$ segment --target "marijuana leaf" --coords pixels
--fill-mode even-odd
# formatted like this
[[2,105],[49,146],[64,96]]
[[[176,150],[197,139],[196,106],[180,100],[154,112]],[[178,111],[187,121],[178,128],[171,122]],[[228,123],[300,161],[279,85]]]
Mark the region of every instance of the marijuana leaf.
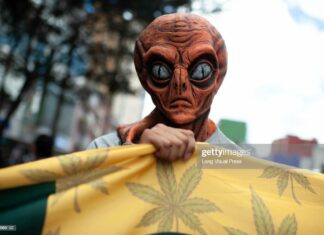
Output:
[[258,235],[273,235],[274,233],[274,226],[272,220],[272,218],[268,209],[261,198],[251,189],[252,191],[252,205],[254,217],[254,220],[256,228]]
[[266,168],[265,168],[261,176],[259,177],[266,178],[272,178],[278,176],[282,171],[283,173],[283,169],[282,169],[278,167],[270,166]]
[[128,183],[126,184],[128,188],[132,193],[135,196],[147,202],[158,205],[162,205],[166,203],[163,194],[154,189],[149,186],[144,185],[136,183]]
[[106,159],[106,154],[99,155],[89,156],[83,161],[79,157],[71,155],[65,156],[58,158],[61,166],[65,175],[66,176],[61,178],[56,181],[56,189],[59,194],[55,197],[53,199],[52,205],[55,205],[63,195],[65,191],[70,188],[75,187],[74,196],[74,210],[79,213],[82,212],[78,202],[78,185],[84,184],[88,184],[94,189],[102,193],[107,195],[108,191],[106,187],[106,183],[101,178],[102,176],[113,173],[121,169],[116,166],[112,166],[105,168],[98,168]]
[[63,170],[66,175],[73,175],[77,173],[79,173],[83,171],[87,171],[91,169],[94,169],[101,165],[106,159],[106,154],[98,154],[96,155],[88,156],[84,162],[82,162],[81,158],[77,156],[72,155],[68,155],[60,157],[58,157],[58,159]]
[[179,183],[179,194],[178,192],[179,199],[177,200],[182,201],[187,199],[198,184],[200,181],[202,176],[202,172],[199,168],[194,165],[192,167],[188,168],[182,176]]
[[102,183],[103,181],[99,178],[105,175],[113,173],[121,169],[120,168],[120,167],[115,166],[111,166],[106,168],[103,168],[84,170],[82,163],[81,163],[78,168],[72,170],[76,172],[71,175],[65,175],[67,176],[61,178],[56,181],[56,188],[59,192],[70,188],[79,185],[87,183],[95,189],[99,191],[101,191],[99,183],[102,187]]
[[221,213],[221,209],[216,206],[211,202],[206,199],[200,198],[192,198],[184,201],[181,205],[183,207],[187,210],[191,211],[193,213],[205,213],[209,212],[220,211]]
[[288,186],[289,172],[285,171],[283,171],[279,176],[277,182],[278,191],[280,196],[282,195],[284,191],[287,187]]
[[224,228],[227,232],[229,235],[248,235],[248,234],[238,229],[233,228],[229,227],[224,227]]
[[77,157],[79,156],[68,155],[67,156],[63,156],[58,158],[58,159],[63,170],[65,174],[69,176],[77,173],[81,170],[82,170],[81,162],[81,158]]
[[293,178],[297,181],[296,182],[302,186],[307,190],[308,190],[313,193],[316,194],[316,193],[312,187],[308,179],[304,175],[296,173],[292,173]]
[[197,231],[201,234],[206,234],[206,233],[201,227],[201,223],[199,219],[194,213],[189,213],[191,212],[185,209],[186,208],[179,207],[176,214],[183,222],[186,225],[192,229]]
[[305,189],[315,194],[316,194],[315,190],[312,188],[311,184],[307,178],[307,177],[300,173],[296,172],[291,169],[285,169],[278,167],[272,166],[268,166],[270,167],[265,168],[263,172],[260,176],[262,178],[266,178],[270,179],[271,178],[278,177],[277,182],[277,184],[278,192],[280,196],[283,194],[287,187],[290,180],[292,195],[294,200],[299,204],[301,204],[297,197],[295,193],[294,185],[294,181],[295,181]]
[[161,219],[166,212],[166,209],[162,207],[157,207],[152,209],[145,214],[140,222],[137,226],[139,227],[143,226],[147,226],[155,223]]
[[53,181],[59,176],[57,173],[46,170],[38,169],[22,169],[24,170],[20,170],[20,173],[30,180],[38,183],[43,182]]
[[297,231],[297,223],[296,219],[294,215],[289,215],[285,217],[280,226],[278,233],[278,235],[295,235]]
[[172,163],[162,161],[158,160],[156,165],[157,171],[157,177],[162,193],[149,186],[137,183],[128,183],[126,184],[131,193],[142,200],[158,206],[152,209],[145,214],[137,226],[139,227],[152,225],[153,224],[159,222],[158,227],[158,231],[170,231],[172,228],[175,220],[176,231],[179,231],[179,219],[187,226],[193,230],[201,234],[206,234],[202,227],[200,220],[194,213],[204,213],[220,211],[220,209],[207,199],[195,197],[196,198],[189,198],[191,194],[200,182],[202,175],[201,169],[194,166],[187,169],[182,176],[178,185],[177,184],[175,175]]
[[[256,192],[251,187],[252,197],[251,202],[252,200],[252,205],[254,221],[258,235],[275,235],[275,229],[273,224],[271,215],[268,209],[260,196],[258,196]],[[297,231],[297,221],[294,214],[285,217],[282,222],[280,226],[277,235],[295,235]],[[235,228],[229,227],[223,227],[229,235],[248,235],[245,232]]]
[[60,233],[60,227],[58,227],[54,230],[50,230],[46,233],[44,234],[47,235],[59,235]]
[[107,190],[106,185],[105,180],[104,182],[101,178],[96,180],[95,180],[89,183],[92,187],[92,188],[101,192],[104,194],[108,194],[108,188]]
[[158,231],[160,232],[164,231],[168,231],[171,230],[171,229],[173,225],[173,221],[174,217],[173,213],[171,211],[167,211],[164,215],[164,216],[161,220],[158,226]]
[[176,180],[173,170],[166,161],[159,161],[159,164],[157,164],[157,176],[162,192],[163,190],[164,195],[168,197],[169,200],[173,200],[173,198],[175,195],[177,189],[175,184]]

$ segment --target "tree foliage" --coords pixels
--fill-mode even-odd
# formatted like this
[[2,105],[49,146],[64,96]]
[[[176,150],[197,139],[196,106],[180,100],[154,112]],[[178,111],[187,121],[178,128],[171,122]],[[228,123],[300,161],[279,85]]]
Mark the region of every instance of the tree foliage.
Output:
[[[38,82],[43,85],[43,99],[49,83],[57,84],[60,88],[59,102],[57,107],[53,125],[54,133],[57,126],[57,121],[60,115],[60,107],[67,93],[73,94],[80,99],[79,94],[83,99],[92,92],[97,92],[99,87],[105,87],[104,95],[108,95],[108,101],[117,92],[134,92],[129,85],[130,64],[132,60],[133,41],[146,24],[160,14],[175,12],[178,6],[189,6],[190,0],[127,1],[123,0],[30,0],[22,1],[0,0],[0,64],[3,70],[0,86],[0,112],[4,104],[6,92],[5,87],[6,79],[10,79],[9,74],[15,74],[23,79],[23,84],[17,97],[12,97],[11,103],[7,107],[4,119],[0,124],[0,136],[27,92]],[[80,88],[79,81],[80,77],[85,78],[85,84]]]

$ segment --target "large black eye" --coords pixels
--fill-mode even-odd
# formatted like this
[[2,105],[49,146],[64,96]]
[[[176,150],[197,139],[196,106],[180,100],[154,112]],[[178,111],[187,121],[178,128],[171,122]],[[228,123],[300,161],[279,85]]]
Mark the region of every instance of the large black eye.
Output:
[[167,66],[160,63],[159,63],[152,65],[152,72],[153,76],[159,80],[165,80],[169,78],[170,78],[171,74],[171,73],[168,67]]
[[202,80],[206,78],[211,75],[212,71],[212,69],[210,65],[208,63],[204,62],[199,64],[194,68],[194,69],[191,74],[191,78],[195,80]]

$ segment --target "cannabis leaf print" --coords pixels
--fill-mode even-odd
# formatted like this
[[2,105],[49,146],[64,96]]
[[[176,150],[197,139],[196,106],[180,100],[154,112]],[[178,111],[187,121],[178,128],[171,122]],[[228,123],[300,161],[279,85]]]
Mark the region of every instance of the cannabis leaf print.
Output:
[[[256,192],[251,188],[251,192],[252,196],[251,198],[253,214],[254,222],[256,229],[258,235],[295,235],[297,232],[297,222],[296,218],[294,214],[286,216],[281,223],[277,233],[275,233],[275,228],[273,222],[272,217],[269,210],[260,196],[258,196]],[[236,228],[228,227],[223,227],[229,235],[247,235],[249,234]]]
[[224,227],[224,228],[229,235],[248,235],[248,234],[238,229],[233,228],[229,227]]
[[47,235],[59,235],[60,233],[60,227],[58,227],[54,230],[51,230],[44,234]]
[[85,160],[83,160],[77,156],[72,155],[68,155],[60,157],[58,159],[64,173],[63,175],[53,172],[47,170],[39,169],[31,169],[21,170],[21,174],[30,180],[36,182],[43,182],[52,180],[56,180],[56,194],[53,195],[53,200],[51,205],[54,206],[61,198],[65,193],[67,189],[74,187],[74,196],[73,207],[76,212],[80,214],[81,210],[78,200],[78,185],[87,184],[96,190],[104,194],[108,194],[108,190],[105,182],[101,177],[105,175],[110,174],[121,169],[117,166],[112,166],[104,168],[98,168],[106,159],[106,154],[98,155],[93,155],[87,156]]
[[60,163],[62,168],[64,172],[67,177],[60,178],[56,182],[56,187],[58,194],[55,194],[52,205],[56,204],[66,191],[65,190],[75,186],[74,193],[74,210],[78,213],[82,212],[78,202],[78,185],[87,184],[96,190],[104,194],[108,194],[108,191],[106,187],[106,183],[102,180],[102,176],[118,171],[121,168],[116,166],[112,166],[105,168],[96,168],[104,162],[106,158],[106,154],[101,155],[97,155],[89,157],[83,162],[80,158],[68,156],[59,158]]
[[202,176],[202,171],[194,165],[187,169],[182,176],[178,185],[177,183],[172,164],[158,159],[156,172],[158,181],[162,192],[159,191],[149,186],[137,183],[127,183],[127,186],[133,195],[141,199],[146,202],[153,204],[157,206],[146,213],[137,226],[139,227],[148,226],[158,222],[158,231],[171,231],[175,223],[175,230],[179,232],[179,220],[181,220],[185,225],[201,234],[206,234],[198,217],[196,214],[221,211],[219,208],[207,199],[195,197],[189,198],[192,193],[199,183]]
[[280,226],[279,230],[277,234],[280,235],[292,235],[296,234],[297,230],[297,223],[296,219],[294,215],[289,215],[285,217]]
[[311,184],[307,178],[307,177],[300,173],[294,171],[290,169],[286,169],[278,167],[272,166],[268,166],[270,167],[265,168],[261,176],[259,177],[264,178],[269,178],[267,179],[278,177],[277,182],[277,186],[279,195],[281,196],[288,186],[289,182],[290,182],[293,199],[299,204],[301,204],[301,203],[298,199],[294,189],[294,182],[298,183],[300,185],[305,189],[315,194],[316,193],[312,187]]
[[19,172],[31,181],[36,182],[46,182],[55,180],[56,178],[60,176],[59,174],[47,170],[39,169],[24,169]]
[[268,209],[262,199],[251,189],[252,193],[252,204],[254,219],[254,221],[257,232],[258,235],[264,235],[262,234],[268,235],[272,235],[276,232],[275,231],[271,215]]

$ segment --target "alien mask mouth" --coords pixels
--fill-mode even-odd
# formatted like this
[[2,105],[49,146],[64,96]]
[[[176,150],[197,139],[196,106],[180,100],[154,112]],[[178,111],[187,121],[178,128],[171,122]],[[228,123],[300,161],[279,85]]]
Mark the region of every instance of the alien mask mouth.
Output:
[[193,106],[189,100],[184,98],[178,98],[173,100],[172,100],[169,107],[171,108],[169,109],[191,109]]

